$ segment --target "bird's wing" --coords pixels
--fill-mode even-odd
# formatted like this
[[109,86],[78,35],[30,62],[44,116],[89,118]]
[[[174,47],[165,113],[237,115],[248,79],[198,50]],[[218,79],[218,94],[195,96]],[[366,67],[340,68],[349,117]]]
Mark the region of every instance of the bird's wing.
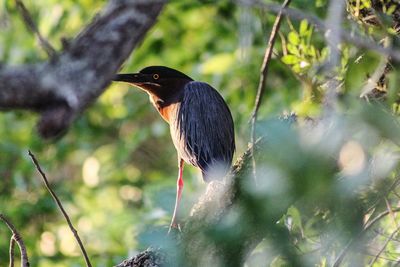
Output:
[[213,177],[213,171],[217,171],[220,175],[223,170],[223,175],[227,172],[231,164],[233,155],[235,148],[233,120],[228,107],[219,93],[212,87],[205,83],[193,81],[185,85],[183,98],[179,109],[177,109],[177,120],[174,124],[176,128],[170,130],[175,138],[175,145],[181,158],[202,170],[204,181],[223,177]]

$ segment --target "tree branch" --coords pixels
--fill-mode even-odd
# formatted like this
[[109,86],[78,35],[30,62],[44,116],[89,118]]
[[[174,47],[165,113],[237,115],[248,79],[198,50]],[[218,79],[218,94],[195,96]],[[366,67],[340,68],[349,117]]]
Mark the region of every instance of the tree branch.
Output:
[[155,267],[168,266],[167,262],[167,258],[165,254],[161,249],[156,249],[151,247],[146,250],[129,259],[126,260],[119,264],[113,267]]
[[[0,213],[0,221],[2,221],[5,223],[12,233],[12,237],[15,241],[19,247],[21,255],[21,266],[24,267],[28,267],[30,266],[29,259],[28,259],[26,247],[21,236],[15,227],[4,215]],[[13,260],[10,259],[10,264],[13,264]],[[10,245],[10,251],[12,246],[12,242]],[[14,255],[11,255],[11,251],[10,252],[10,257]]]
[[363,228],[361,232],[348,242],[344,249],[340,252],[333,265],[331,266],[335,267],[339,267],[352,246],[358,242],[356,241],[360,241],[361,239],[366,233],[369,230],[379,221],[386,216],[392,214],[390,213],[395,213],[400,212],[400,207],[396,207],[390,211],[385,211],[377,215],[374,219],[370,219],[365,223]]
[[155,22],[166,0],[110,0],[109,4],[103,10],[76,38],[71,41],[70,45],[61,52],[59,56],[49,61],[30,65],[12,66],[0,66],[0,109],[26,109],[38,111],[42,114],[38,127],[41,135],[48,138],[53,137],[67,130],[73,120],[94,101],[106,88],[117,71],[136,45],[142,40],[145,34]]
[[392,241],[395,235],[399,232],[400,228],[398,225],[396,228],[391,234],[385,242],[381,249],[378,252],[373,259],[369,265],[370,266],[372,267],[379,258],[386,248],[390,241]]
[[28,153],[32,160],[37,170],[41,176],[46,188],[49,192],[56,203],[59,209],[63,215],[67,223],[77,242],[84,257],[85,261],[87,267],[91,267],[92,266],[90,262],[89,258],[82,242],[77,231],[74,227],[70,219],[61,202],[55,193],[51,188],[46,176],[44,172],[41,168],[38,162],[33,153],[29,150]]
[[14,267],[14,254],[15,242],[14,235],[12,235],[10,239],[9,254],[9,267]]
[[[223,182],[218,181],[214,181],[208,184],[206,191],[192,208],[190,216],[182,228],[182,233],[179,233],[179,249],[183,250],[185,254],[185,258],[189,261],[177,266],[206,266],[195,262],[206,253],[208,258],[213,258],[221,252],[218,248],[211,250],[206,250],[211,244],[203,242],[208,241],[201,237],[204,233],[204,229],[221,220],[228,211],[231,206],[239,201],[240,194],[237,194],[237,188],[239,185],[239,180],[250,175],[251,171],[251,159],[253,149],[250,147],[236,162],[232,167],[230,173],[225,177]],[[168,260],[171,255],[166,255],[164,250],[150,247],[145,251],[141,252],[135,256],[122,262],[114,267],[129,267],[170,266]],[[243,259],[244,255],[241,253],[234,256],[232,260],[239,258]],[[234,265],[224,265],[227,266],[237,266],[239,262]],[[258,146],[261,141],[259,141],[254,144]],[[253,237],[250,242],[255,242]],[[231,253],[235,254],[236,250]]]
[[38,39],[40,44],[50,58],[52,58],[56,56],[56,51],[52,46],[41,34],[38,28],[28,10],[25,6],[22,0],[15,0],[17,8],[20,13],[23,20],[28,29],[31,30]]
[[[268,70],[269,63],[271,58],[277,34],[278,34],[282,18],[282,10],[290,4],[291,0],[286,0],[282,5],[281,9],[276,18],[271,32],[266,50],[260,72],[260,78],[258,86],[257,91],[254,107],[251,118],[251,144],[253,149],[256,139],[256,123],[258,111],[261,105],[262,100],[264,93],[266,85]],[[256,170],[256,162],[254,156],[252,161],[253,169],[253,174],[255,181],[257,181]],[[251,152],[254,154],[254,151]]]
[[326,28],[325,37],[330,51],[325,68],[325,75],[327,79],[326,86],[326,93],[324,96],[324,109],[325,115],[330,115],[330,113],[336,109],[337,97],[337,92],[340,85],[337,76],[338,73],[337,68],[340,67],[340,60],[341,56],[340,47],[342,40],[343,33],[342,26],[345,4],[345,0],[331,0],[328,9],[328,15],[325,22]]

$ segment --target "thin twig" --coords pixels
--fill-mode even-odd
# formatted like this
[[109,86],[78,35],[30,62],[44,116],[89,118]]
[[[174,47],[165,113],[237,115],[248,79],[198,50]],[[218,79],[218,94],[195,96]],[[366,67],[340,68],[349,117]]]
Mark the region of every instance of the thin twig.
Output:
[[400,195],[394,190],[391,192],[399,199],[400,199]]
[[356,243],[356,241],[360,240],[368,230],[380,220],[389,214],[394,213],[400,212],[400,207],[395,207],[397,208],[393,208],[390,212],[387,210],[379,214],[373,219],[368,220],[364,225],[364,227],[360,233],[358,234],[352,239],[348,242],[344,249],[340,252],[333,265],[333,267],[339,267],[341,263],[346,255],[349,251],[352,246]]
[[282,5],[281,10],[278,14],[276,18],[271,32],[266,50],[260,72],[260,78],[258,86],[257,91],[254,107],[251,118],[251,136],[252,152],[253,156],[252,158],[253,172],[254,178],[256,181],[256,165],[254,153],[254,146],[256,138],[256,123],[258,111],[261,105],[262,99],[264,94],[268,72],[268,68],[276,38],[282,19],[282,10],[290,4],[291,0],[286,0]]
[[29,150],[28,153],[32,160],[36,168],[40,174],[47,189],[53,198],[64,217],[67,222],[67,223],[77,242],[84,257],[86,264],[87,267],[91,267],[92,266],[83,244],[79,236],[77,231],[74,227],[70,219],[61,202],[55,193],[51,188],[45,173],[44,172],[41,168],[38,162],[33,153]]
[[392,211],[392,207],[387,198],[388,197],[384,197],[384,199],[387,209],[390,214],[392,220],[396,227],[400,227],[399,226],[396,220],[395,215]]
[[[391,266],[398,266],[398,263],[396,259],[392,259],[387,257],[381,256],[379,256],[379,259],[381,259],[385,260],[389,262],[397,262],[397,264]],[[367,251],[363,252],[363,254],[369,256],[373,257],[376,256],[372,253],[366,252]]]
[[12,233],[12,236],[15,241],[19,247],[21,255],[21,266],[24,267],[28,267],[30,266],[29,261],[29,257],[28,259],[26,247],[21,236],[15,227],[4,215],[0,213],[0,221],[2,221],[5,223]]
[[389,243],[398,232],[400,229],[400,227],[397,227],[389,237],[386,241],[382,247],[376,255],[372,261],[370,265],[371,266],[373,266],[383,252],[386,248]]
[[14,267],[14,256],[15,240],[14,235],[12,235],[10,239],[9,256],[9,267]]
[[38,39],[41,47],[42,47],[49,57],[52,58],[56,56],[56,51],[53,47],[41,34],[31,15],[26,7],[22,1],[23,0],[15,0],[16,5],[18,10],[19,11],[26,26]]
[[370,206],[365,213],[366,214],[372,213],[370,212],[379,204],[383,197],[384,197],[391,192],[396,192],[394,191],[400,183],[400,176],[398,176],[392,184],[386,189],[382,193],[382,189],[379,196],[375,199],[373,204],[370,205]]
[[363,232],[365,232],[370,229],[373,225],[384,217],[390,214],[391,213],[395,213],[400,212],[400,207],[394,207],[396,208],[392,208],[392,210],[390,212],[387,210],[379,214],[373,219],[369,220],[366,224],[365,222],[365,227],[363,228]]

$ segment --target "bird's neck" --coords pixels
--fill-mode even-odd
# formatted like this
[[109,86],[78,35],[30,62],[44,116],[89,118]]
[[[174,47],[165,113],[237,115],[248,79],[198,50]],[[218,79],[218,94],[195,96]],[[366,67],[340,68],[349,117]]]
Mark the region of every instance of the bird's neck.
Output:
[[177,107],[177,105],[181,102],[182,98],[182,94],[178,93],[174,95],[172,95],[167,98],[162,99],[156,95],[150,93],[149,96],[151,102],[156,109],[164,120],[169,123],[170,121],[170,115]]

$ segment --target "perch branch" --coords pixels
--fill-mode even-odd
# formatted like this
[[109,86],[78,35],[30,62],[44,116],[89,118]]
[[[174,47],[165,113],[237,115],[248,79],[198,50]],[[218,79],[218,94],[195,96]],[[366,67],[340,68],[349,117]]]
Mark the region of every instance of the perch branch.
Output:
[[39,41],[40,45],[44,50],[50,58],[52,58],[56,56],[56,51],[53,47],[42,35],[39,30],[30,13],[22,1],[23,0],[15,0],[17,8],[17,9],[20,13],[23,20],[27,28],[31,31],[32,31]]
[[77,242],[84,257],[85,261],[87,267],[91,267],[92,266],[83,244],[76,229],[74,227],[70,219],[61,202],[55,193],[51,188],[45,173],[44,172],[41,168],[37,160],[34,155],[31,151],[27,151],[32,160],[37,170],[40,174],[47,189],[56,203],[59,209],[63,215],[67,223]]
[[167,263],[167,259],[165,253],[161,249],[157,249],[150,247],[148,249],[144,251],[129,259],[125,260],[121,263],[113,267],[132,267],[153,266],[155,267],[160,266],[168,266]]
[[[30,266],[28,257],[26,247],[21,236],[15,227],[4,215],[0,213],[0,220],[4,222],[10,230],[12,234],[12,240],[13,238],[19,247],[21,255],[21,266],[24,267],[28,267]],[[11,243],[10,245],[10,250],[11,248]],[[10,251],[10,255],[11,257],[11,253]],[[10,258],[10,262],[11,264],[11,260]]]
[[[255,141],[256,137],[256,123],[258,111],[261,105],[262,100],[264,93],[266,85],[268,70],[269,63],[271,58],[277,34],[278,34],[280,25],[282,20],[282,10],[290,4],[291,0],[285,0],[276,18],[271,32],[266,50],[260,72],[260,78],[258,86],[257,91],[254,107],[251,118],[251,140],[252,148],[254,148]],[[253,168],[253,176],[256,181],[256,162],[254,156],[252,162]],[[252,151],[253,155],[254,155],[254,151]]]
[[54,137],[66,131],[74,119],[102,94],[119,68],[135,47],[143,38],[145,34],[155,22],[166,0],[110,0],[101,13],[85,28],[70,43],[58,56],[48,61],[38,63],[15,66],[1,65],[0,70],[0,109],[24,109],[37,111],[41,114],[38,129],[41,136],[47,138]]
[[[224,178],[224,182],[214,181],[208,184],[206,191],[192,208],[191,213],[182,230],[180,244],[184,240],[184,249],[188,249],[190,253],[197,253],[189,249],[196,250],[203,247],[204,244],[198,244],[196,236],[199,235],[199,226],[205,226],[210,225],[217,220],[221,219],[222,216],[237,199],[238,195],[234,191],[235,184],[240,177],[244,177],[250,175],[251,165],[252,150],[250,147],[236,162],[232,167],[229,174]],[[168,255],[162,250],[150,247],[145,251],[141,252],[135,256],[122,262],[114,267],[133,267],[156,266],[171,266],[168,263]],[[186,266],[201,266],[199,265],[188,264],[186,261]],[[256,146],[262,141],[256,141]],[[216,250],[209,253],[218,253]]]

